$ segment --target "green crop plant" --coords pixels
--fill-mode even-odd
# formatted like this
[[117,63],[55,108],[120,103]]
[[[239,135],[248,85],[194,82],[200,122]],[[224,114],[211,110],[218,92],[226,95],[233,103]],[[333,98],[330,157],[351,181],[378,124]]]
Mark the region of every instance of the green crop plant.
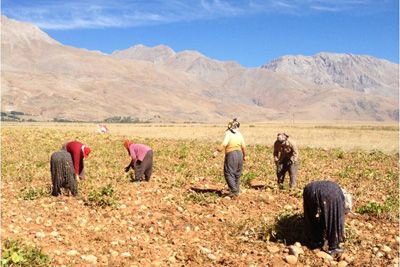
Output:
[[3,244],[1,258],[1,266],[8,266],[12,267],[16,266],[23,267],[44,267],[51,266],[51,259],[38,247],[25,244],[20,240],[6,239]]

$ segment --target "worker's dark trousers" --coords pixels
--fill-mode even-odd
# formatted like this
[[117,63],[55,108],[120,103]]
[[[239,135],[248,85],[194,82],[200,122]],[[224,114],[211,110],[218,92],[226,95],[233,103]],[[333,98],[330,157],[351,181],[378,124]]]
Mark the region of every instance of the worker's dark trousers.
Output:
[[230,152],[225,155],[224,168],[224,176],[230,190],[230,195],[235,196],[239,195],[240,191],[240,177],[242,173],[243,165],[243,156],[242,151],[238,150],[237,150]]
[[134,167],[135,173],[135,181],[139,181],[142,179],[143,173],[146,181],[149,181],[152,174],[153,164],[153,151],[151,150],[149,150],[146,154],[143,160],[144,161],[141,161],[137,160]]
[[291,189],[292,188],[295,187],[298,167],[296,162],[293,163],[291,160],[285,160],[277,164],[277,169],[276,171],[277,175],[277,179],[278,185],[279,185],[283,184],[286,172],[289,172],[290,181],[289,185]]

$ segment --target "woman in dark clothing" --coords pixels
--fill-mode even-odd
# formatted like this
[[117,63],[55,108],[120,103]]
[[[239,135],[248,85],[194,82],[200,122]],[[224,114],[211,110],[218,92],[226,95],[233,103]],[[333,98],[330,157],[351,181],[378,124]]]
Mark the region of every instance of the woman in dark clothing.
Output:
[[305,186],[303,193],[304,216],[305,226],[305,232],[314,247],[322,247],[324,243],[324,236],[328,241],[329,248],[328,253],[332,255],[336,255],[342,253],[343,251],[338,244],[344,240],[344,219],[346,211],[345,196],[340,186],[333,182],[329,181],[314,181]]
[[57,196],[61,194],[61,188],[69,189],[72,195],[75,196],[77,195],[77,181],[75,177],[74,172],[73,162],[70,153],[64,150],[59,151],[55,152],[51,155],[50,164],[51,173],[52,181],[52,195]]

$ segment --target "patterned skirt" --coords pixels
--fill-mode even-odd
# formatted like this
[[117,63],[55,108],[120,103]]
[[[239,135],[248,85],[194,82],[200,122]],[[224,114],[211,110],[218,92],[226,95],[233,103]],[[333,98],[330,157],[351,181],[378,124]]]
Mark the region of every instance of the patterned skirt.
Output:
[[70,153],[64,150],[59,150],[61,151],[54,152],[51,156],[50,162],[52,182],[52,195],[57,196],[61,194],[61,188],[66,188],[70,190],[72,195],[75,196],[77,195],[77,182],[74,175],[74,171],[72,159]]
[[334,249],[339,247],[339,243],[343,241],[344,237],[344,219],[345,211],[344,196],[342,190],[336,183],[329,181],[314,181],[305,186],[303,193],[303,199],[305,228],[305,232],[311,242],[318,243],[322,243],[325,237],[328,240],[329,248]]

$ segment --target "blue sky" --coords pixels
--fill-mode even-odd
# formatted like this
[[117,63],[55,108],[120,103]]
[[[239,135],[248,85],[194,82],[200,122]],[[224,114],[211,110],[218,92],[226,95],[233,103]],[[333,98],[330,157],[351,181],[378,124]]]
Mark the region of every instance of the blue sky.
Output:
[[347,53],[369,55],[399,63],[399,0],[234,0],[104,0],[2,0],[2,14],[18,20],[31,22],[41,28],[53,38],[66,45],[109,53],[116,50],[122,50],[134,45],[141,44],[149,46],[164,44],[178,52],[184,50],[196,50],[209,57],[220,60],[234,60],[247,67],[257,67],[283,55],[311,55],[321,52]]

